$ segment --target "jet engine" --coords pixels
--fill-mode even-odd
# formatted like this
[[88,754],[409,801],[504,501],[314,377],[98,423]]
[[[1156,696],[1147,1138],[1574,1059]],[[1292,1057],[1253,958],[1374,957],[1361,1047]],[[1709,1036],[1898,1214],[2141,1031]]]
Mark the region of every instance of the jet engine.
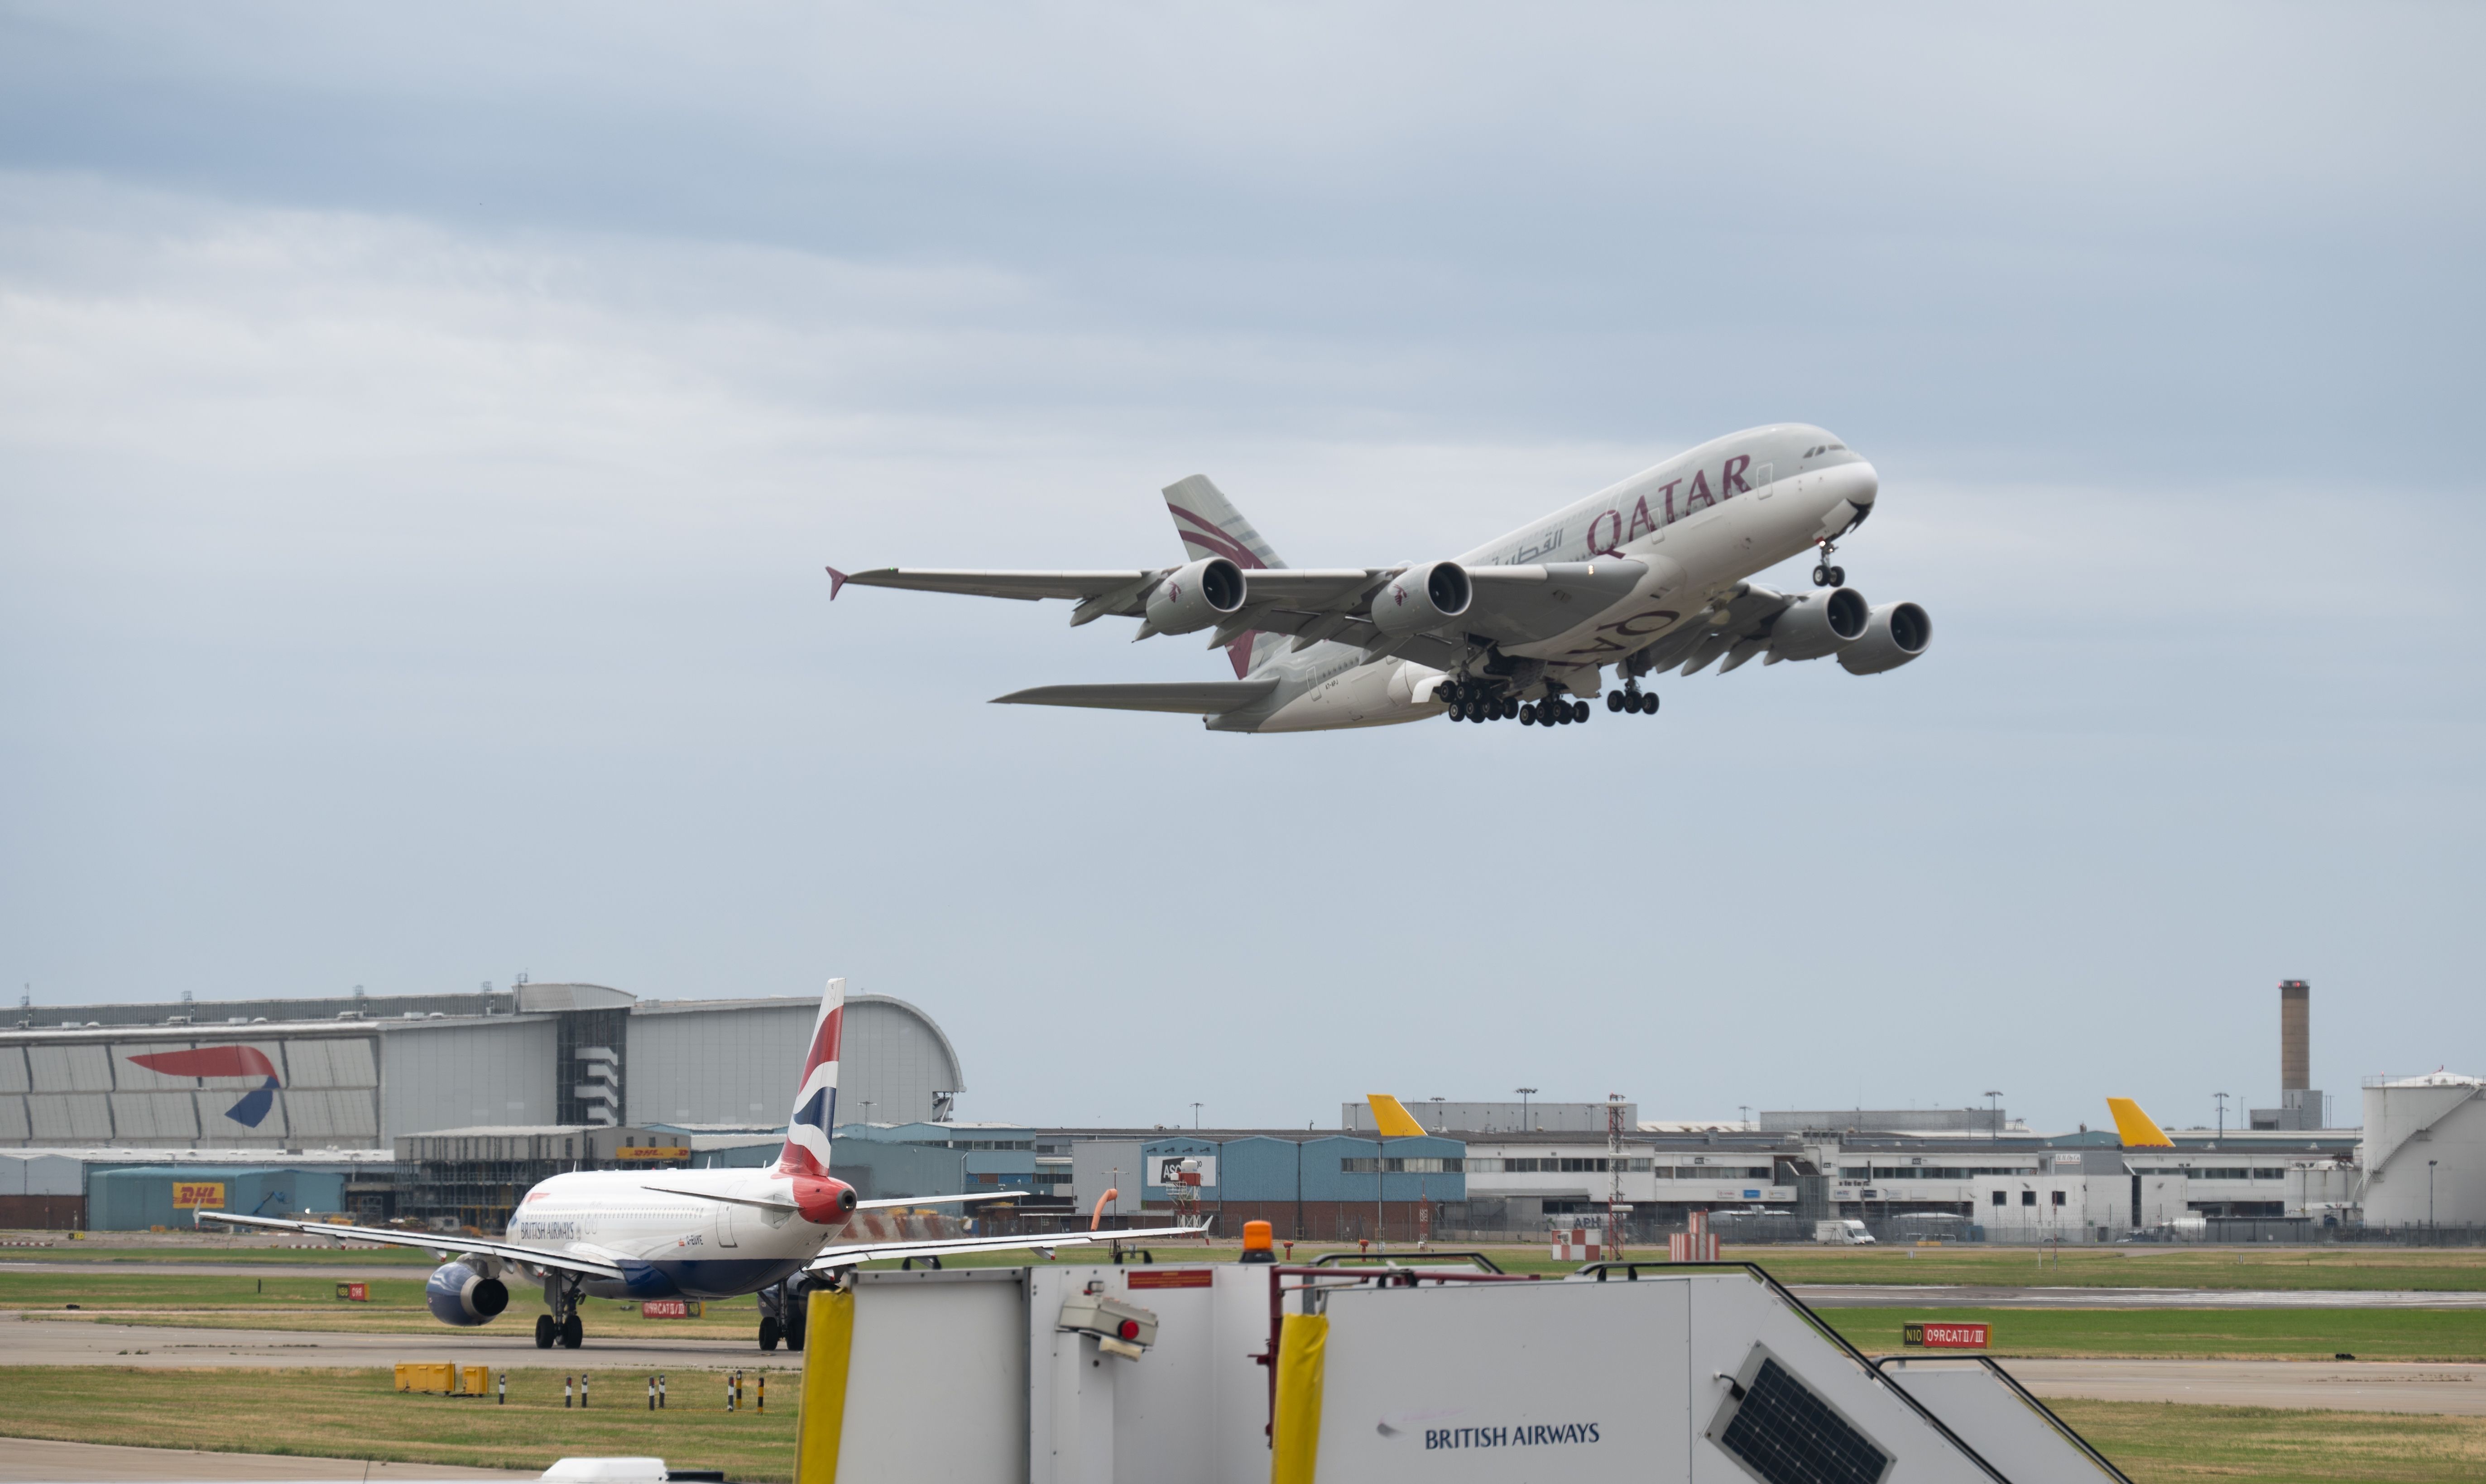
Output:
[[1867,674],[1883,673],[1912,661],[1924,651],[1930,638],[1930,619],[1924,610],[1917,604],[1905,601],[1872,608],[1863,636],[1839,650],[1838,663],[1851,673]]
[[1208,627],[1243,607],[1247,590],[1243,572],[1233,562],[1220,556],[1196,561],[1169,575],[1149,594],[1146,603],[1146,633],[1184,634]]
[[426,1284],[426,1305],[436,1319],[453,1326],[473,1327],[487,1324],[507,1308],[510,1295],[504,1283],[464,1260],[453,1261],[435,1270]]
[[1782,660],[1808,660],[1827,656],[1861,640],[1866,633],[1870,615],[1864,598],[1853,590],[1842,587],[1804,594],[1780,613],[1769,632],[1768,648]]
[[1438,628],[1467,613],[1472,597],[1472,585],[1466,571],[1454,562],[1442,561],[1415,565],[1388,581],[1370,600],[1370,621],[1381,633],[1395,638]]

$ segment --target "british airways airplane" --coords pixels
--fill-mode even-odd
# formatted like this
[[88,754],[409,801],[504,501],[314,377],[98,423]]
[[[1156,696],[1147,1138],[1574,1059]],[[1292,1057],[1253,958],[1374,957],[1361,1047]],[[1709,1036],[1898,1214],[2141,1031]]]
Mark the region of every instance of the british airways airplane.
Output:
[[[1871,514],[1879,487],[1874,467],[1823,428],[1792,424],[1751,429],[1709,442],[1455,558],[1387,566],[1293,570],[1206,478],[1193,475],[1163,491],[1190,562],[1151,570],[1030,572],[886,568],[849,574],[830,567],[832,601],[846,584],[1015,598],[1074,600],[1073,626],[1113,614],[1141,619],[1137,638],[1208,631],[1208,647],[1229,649],[1233,681],[1063,685],[1017,691],[996,701],[1199,714],[1210,729],[1256,733],[1383,726],[1443,715],[1459,722],[1586,723],[1609,666],[1619,685],[1605,696],[1610,712],[1654,715],[1659,699],[1641,682],[1658,669],[1731,671],[1758,656],[1766,663],[1833,657],[1852,674],[1878,674],[1915,660],[1931,639],[1928,615],[1913,601],[1869,605],[1831,560],[1837,541]],[[1752,583],[1752,576],[1805,551],[1817,552],[1812,592],[1788,595]]]
[[488,1324],[508,1307],[511,1281],[540,1283],[549,1310],[536,1319],[535,1344],[577,1349],[584,1342],[580,1308],[585,1299],[724,1298],[761,1294],[760,1349],[802,1348],[803,1291],[863,1262],[970,1252],[1203,1236],[1204,1226],[1001,1237],[870,1236],[856,1229],[878,1224],[874,1209],[995,1198],[993,1195],[859,1200],[852,1188],[829,1173],[842,1017],[843,979],[829,980],[806,1053],[785,1143],[774,1168],[585,1171],[556,1175],[534,1186],[517,1205],[505,1238],[483,1239],[204,1212],[199,1221],[428,1250],[450,1259],[427,1281],[427,1305],[436,1319],[459,1328]]

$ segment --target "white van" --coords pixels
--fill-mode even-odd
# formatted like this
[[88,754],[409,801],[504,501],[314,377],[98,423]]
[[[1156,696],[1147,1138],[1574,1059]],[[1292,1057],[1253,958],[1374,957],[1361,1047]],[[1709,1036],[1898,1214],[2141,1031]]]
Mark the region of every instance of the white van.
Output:
[[1864,1223],[1857,1220],[1831,1220],[1815,1222],[1814,1239],[1817,1244],[1830,1245],[1874,1245],[1876,1240],[1867,1230]]

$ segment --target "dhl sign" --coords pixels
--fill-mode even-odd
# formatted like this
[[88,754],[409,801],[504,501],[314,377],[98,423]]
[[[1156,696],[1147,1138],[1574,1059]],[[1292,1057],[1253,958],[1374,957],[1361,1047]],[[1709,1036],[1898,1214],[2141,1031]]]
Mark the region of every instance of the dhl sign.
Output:
[[624,1147],[615,1151],[617,1157],[623,1162],[687,1160],[693,1152],[690,1148],[675,1146],[649,1146],[645,1147]]
[[1983,1323],[1908,1323],[1903,1325],[1903,1342],[1908,1345],[1931,1348],[1988,1348],[1990,1344],[1990,1326]]
[[178,1210],[224,1209],[226,1203],[226,1185],[221,1182],[176,1181],[173,1187],[173,1207]]

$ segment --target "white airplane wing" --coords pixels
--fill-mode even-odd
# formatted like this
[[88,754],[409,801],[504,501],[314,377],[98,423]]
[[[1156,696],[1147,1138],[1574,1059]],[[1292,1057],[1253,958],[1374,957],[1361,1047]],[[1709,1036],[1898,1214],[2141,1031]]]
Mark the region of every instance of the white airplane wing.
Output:
[[920,1196],[891,1197],[858,1201],[856,1210],[889,1209],[949,1203],[1015,1200],[1032,1193],[1019,1191],[993,1192]]
[[854,1266],[867,1261],[905,1259],[968,1252],[1052,1249],[1094,1244],[1206,1237],[1206,1225],[1106,1231],[1079,1231],[1042,1235],[980,1237],[848,1245],[827,1248],[807,1266],[814,1273]]
[[617,1280],[625,1277],[621,1267],[611,1262],[570,1251],[496,1240],[439,1233],[414,1233],[392,1229],[343,1225],[202,1211],[198,1221],[289,1231],[341,1241],[348,1240],[429,1250],[445,1259],[452,1254],[481,1254],[538,1267]]
[[[1301,647],[1326,639],[1443,667],[1457,662],[1468,636],[1506,644],[1526,643],[1563,632],[1630,592],[1645,572],[1644,563],[1621,557],[1582,563],[1466,567],[1472,592],[1469,610],[1443,631],[1388,638],[1370,623],[1371,603],[1403,567],[1317,569],[1256,568],[1246,572],[1244,604],[1210,631],[1207,647],[1219,649],[1251,631],[1293,636]],[[1174,568],[1048,572],[884,568],[849,574],[830,567],[833,596],[846,584],[1032,600],[1057,598],[1078,601],[1074,625],[1110,615],[1143,617],[1148,594]],[[1004,701],[1183,711],[1229,709],[1238,702],[1146,704],[1142,696],[1083,700],[1020,693]],[[1106,687],[1062,687],[1047,690],[1102,692]]]
[[1029,704],[1212,715],[1232,711],[1260,701],[1276,689],[1276,679],[1227,682],[1101,683],[1043,686],[1018,691],[994,699],[993,704]]

